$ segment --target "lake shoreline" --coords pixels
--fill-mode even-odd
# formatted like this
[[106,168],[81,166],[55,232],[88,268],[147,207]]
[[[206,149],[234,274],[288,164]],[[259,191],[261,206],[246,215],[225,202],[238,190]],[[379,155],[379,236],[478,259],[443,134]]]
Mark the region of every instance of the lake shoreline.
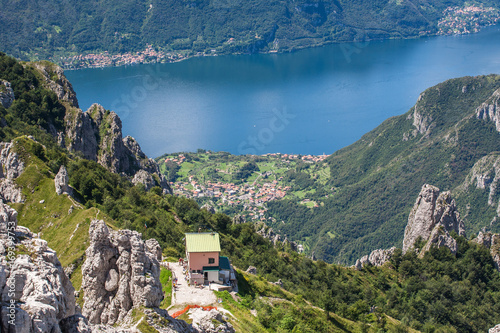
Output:
[[[163,57],[159,57],[155,60],[139,60],[145,51],[150,51],[149,47],[144,51],[138,51],[134,57],[138,57],[129,63],[109,64],[98,63],[80,66],[72,68],[71,64],[57,63],[66,71],[72,71],[84,69],[99,69],[113,67],[123,67],[147,64],[163,64],[176,63],[195,58],[199,58],[225,56],[236,56],[262,54],[288,54],[308,49],[336,45],[340,47],[345,46],[346,52],[352,52],[362,48],[367,44],[371,42],[376,42],[390,40],[412,40],[424,38],[430,38],[444,36],[460,36],[476,34],[487,28],[498,26],[498,24],[491,24],[493,25],[481,26],[478,31],[468,31],[465,33],[437,34],[424,34],[416,36],[400,37],[394,37],[375,39],[370,39],[362,41],[349,41],[345,42],[333,41],[329,41],[303,46],[298,46],[290,50],[272,50],[263,52],[249,53],[216,53],[208,54],[200,52],[193,55],[183,55],[182,52],[188,52],[184,50],[175,54],[175,52],[157,51],[153,51],[159,54],[163,54]],[[94,56],[99,59],[102,56],[108,55],[112,57],[120,57],[129,56],[131,53],[109,55],[107,51],[96,54],[80,54],[72,58]],[[166,62],[165,56],[170,56]]]

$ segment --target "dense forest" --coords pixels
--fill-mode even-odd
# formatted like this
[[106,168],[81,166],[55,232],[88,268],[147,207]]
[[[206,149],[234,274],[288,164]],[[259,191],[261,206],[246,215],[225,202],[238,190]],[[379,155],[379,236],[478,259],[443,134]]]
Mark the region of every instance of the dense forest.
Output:
[[[316,0],[284,1],[198,0],[106,1],[54,1],[40,0],[28,2],[15,2],[3,0],[1,4],[0,21],[0,43],[2,51],[23,59],[50,59],[57,62],[64,56],[107,51],[113,54],[144,50],[148,44],[158,49],[170,52],[182,51],[189,55],[199,53],[217,54],[267,52],[273,50],[279,52],[334,42],[363,42],[370,39],[389,38],[403,38],[434,34],[438,31],[437,23],[444,15],[445,9],[451,6],[463,7],[467,2],[463,0],[429,0],[395,1],[380,0],[374,1]],[[481,0],[474,3],[497,8],[498,3],[492,0]]]

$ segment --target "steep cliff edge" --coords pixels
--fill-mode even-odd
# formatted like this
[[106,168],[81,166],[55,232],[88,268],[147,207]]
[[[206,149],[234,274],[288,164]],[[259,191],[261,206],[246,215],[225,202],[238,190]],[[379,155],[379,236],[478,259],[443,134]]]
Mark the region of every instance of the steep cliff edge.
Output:
[[154,160],[147,157],[142,151],[135,139],[129,136],[123,138],[121,121],[118,115],[98,104],[93,104],[87,111],[83,112],[78,107],[78,102],[72,86],[65,76],[63,70],[58,66],[45,61],[33,64],[37,71],[42,74],[42,82],[47,89],[53,91],[66,108],[63,130],[58,131],[52,126],[49,131],[57,140],[60,146],[72,152],[81,154],[84,158],[95,161],[114,173],[119,173],[128,177],[136,184],[141,183],[148,189],[157,186],[161,187],[165,193],[173,193],[168,182],[160,172],[158,166]]
[[[440,192],[439,188],[428,184],[424,184],[410,213],[408,218],[408,222],[405,230],[402,250],[403,254],[411,250],[417,245],[424,245],[419,249],[421,257],[434,246],[439,247],[447,247],[454,255],[457,251],[457,243],[450,233],[454,232],[458,235],[465,236],[465,226],[458,213],[454,199],[452,199],[450,192]],[[390,260],[394,254],[397,248],[393,247],[389,249],[377,249],[357,260],[353,267],[359,271],[364,265],[381,266]]]
[[405,230],[403,245],[403,253],[405,253],[413,247],[419,238],[426,243],[423,253],[427,250],[434,244],[439,247],[444,246],[448,247],[454,254],[456,251],[456,241],[450,236],[450,232],[455,231],[458,235],[465,236],[465,227],[458,213],[455,202],[451,197],[450,192],[441,192],[438,188],[431,185],[425,184],[422,189],[409,216],[408,223]]

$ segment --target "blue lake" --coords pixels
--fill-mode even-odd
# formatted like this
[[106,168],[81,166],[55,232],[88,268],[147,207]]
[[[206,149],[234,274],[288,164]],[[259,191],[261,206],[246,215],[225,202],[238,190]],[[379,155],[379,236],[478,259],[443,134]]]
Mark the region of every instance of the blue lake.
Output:
[[198,148],[242,154],[262,154],[270,152],[313,154],[331,153],[354,142],[389,117],[405,113],[414,105],[421,91],[444,80],[461,76],[500,73],[500,27],[494,26],[472,35],[425,38],[421,39],[374,41],[364,44],[333,44],[325,47],[308,49],[288,54],[269,54],[194,58],[178,63],[81,70],[65,72],[77,94],[81,108],[85,110],[94,102],[118,113],[123,123],[123,132],[136,138],[147,155],[155,157],[168,152],[194,151]]

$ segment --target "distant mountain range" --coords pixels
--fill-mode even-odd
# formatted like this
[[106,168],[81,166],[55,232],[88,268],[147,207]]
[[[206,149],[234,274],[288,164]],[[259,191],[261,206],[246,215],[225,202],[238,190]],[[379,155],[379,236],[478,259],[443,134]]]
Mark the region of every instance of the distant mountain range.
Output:
[[342,0],[252,1],[232,0],[167,0],[79,1],[75,0],[59,1],[37,0],[28,2],[2,1],[2,9],[0,13],[0,43],[2,51],[22,59],[50,59],[60,63],[62,57],[107,51],[113,55],[146,50],[149,45],[156,49],[172,53],[169,59],[202,54],[223,54],[269,52],[286,52],[291,50],[334,42],[363,42],[370,39],[415,37],[440,33],[461,33],[472,32],[483,26],[497,22],[499,15],[498,1],[488,0],[475,1],[474,6],[463,0],[411,0],[407,1],[363,0],[352,1]]

